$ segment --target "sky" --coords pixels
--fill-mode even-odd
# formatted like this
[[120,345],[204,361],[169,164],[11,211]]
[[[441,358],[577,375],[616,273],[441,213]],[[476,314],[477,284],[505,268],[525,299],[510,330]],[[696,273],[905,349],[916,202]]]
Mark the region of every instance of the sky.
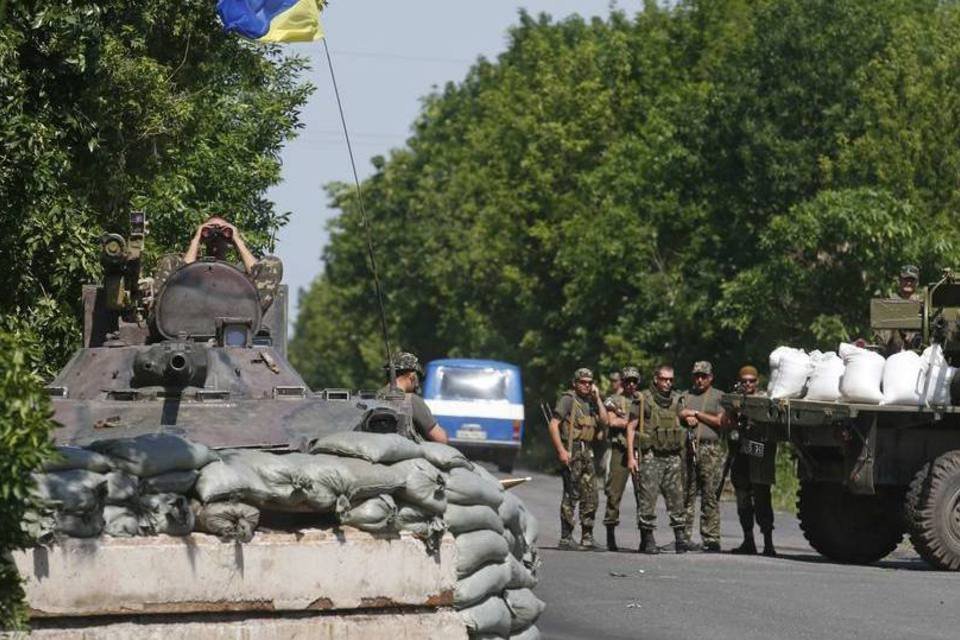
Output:
[[[586,17],[609,15],[611,0],[489,0],[482,2],[451,0],[332,0],[322,17],[361,180],[372,172],[370,158],[403,146],[420,108],[420,98],[449,81],[459,82],[480,55],[492,59],[505,48],[508,28],[516,23],[521,7],[534,14],[545,12],[557,18],[577,13]],[[291,51],[310,58],[312,69],[304,75],[317,89],[301,113],[304,126],[298,138],[288,143],[282,154],[283,182],[267,193],[281,211],[291,211],[289,223],[280,231],[276,252],[284,261],[284,278],[291,291],[290,320],[295,321],[299,294],[322,270],[321,252],[327,240],[326,223],[337,212],[329,207],[323,185],[332,181],[352,181],[352,173],[322,42],[290,45]],[[640,7],[640,0],[619,0],[618,8],[631,13]]]

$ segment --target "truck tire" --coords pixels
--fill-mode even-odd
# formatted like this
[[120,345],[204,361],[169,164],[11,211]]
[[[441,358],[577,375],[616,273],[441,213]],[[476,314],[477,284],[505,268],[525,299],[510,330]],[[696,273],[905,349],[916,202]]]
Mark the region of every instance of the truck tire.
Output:
[[874,496],[856,495],[847,492],[840,484],[802,481],[798,497],[798,516],[803,533],[812,548],[827,558],[838,562],[854,564],[868,564],[881,559],[893,551],[902,540],[904,532],[903,519],[900,513],[902,495],[880,489]]
[[960,570],[960,449],[943,454],[931,463],[925,464],[917,473],[911,483],[905,502],[905,513],[913,546],[922,558],[932,566],[939,569],[956,571]]

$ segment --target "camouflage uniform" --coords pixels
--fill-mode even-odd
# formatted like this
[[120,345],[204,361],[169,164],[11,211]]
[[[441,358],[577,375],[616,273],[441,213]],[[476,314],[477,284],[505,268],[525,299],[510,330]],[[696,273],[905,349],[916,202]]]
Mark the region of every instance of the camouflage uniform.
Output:
[[675,531],[684,529],[686,521],[683,480],[683,453],[686,435],[679,423],[677,414],[680,408],[680,395],[674,392],[665,398],[655,387],[643,391],[644,405],[644,422],[642,434],[638,430],[642,456],[639,468],[640,479],[638,525],[641,530],[654,531],[656,524],[656,504],[658,495],[663,495],[670,520],[670,525]]
[[[612,428],[608,430],[611,456],[605,485],[606,507],[603,523],[608,526],[615,526],[619,524],[620,506],[628,479],[632,480],[634,488],[634,495],[636,499],[638,488],[636,478],[632,478],[627,466],[629,460],[626,443],[626,429]],[[611,408],[623,417],[630,418],[637,413],[635,398],[629,398],[621,393],[609,397],[605,403],[609,412]]]
[[[246,274],[257,290],[261,305],[261,309],[265,311],[272,303],[282,279],[283,269],[281,260],[274,256],[265,256],[256,262],[250,273]],[[158,262],[154,276],[154,289],[158,294],[166,282],[173,273],[186,265],[181,254],[165,254]],[[244,271],[243,267],[235,265],[240,271]]]
[[590,399],[583,399],[571,390],[561,395],[554,409],[554,417],[560,420],[560,435],[565,448],[572,440],[570,465],[562,471],[563,483],[563,494],[561,504],[561,538],[570,538],[575,526],[575,512],[579,503],[581,530],[582,535],[592,537],[595,516],[598,506],[598,498],[592,445],[599,426],[598,409]]
[[[716,494],[722,478],[725,459],[725,453],[718,433],[701,420],[693,433],[699,442],[688,447],[685,471],[686,475],[685,500],[686,514],[685,533],[687,541],[691,539],[696,512],[695,502],[698,492],[700,495],[700,532],[704,545],[720,544],[720,517],[718,501]],[[723,392],[711,387],[701,394],[693,390],[684,392],[681,397],[682,407],[706,413],[717,414],[722,412],[720,401]],[[697,448],[695,462],[692,446]]]

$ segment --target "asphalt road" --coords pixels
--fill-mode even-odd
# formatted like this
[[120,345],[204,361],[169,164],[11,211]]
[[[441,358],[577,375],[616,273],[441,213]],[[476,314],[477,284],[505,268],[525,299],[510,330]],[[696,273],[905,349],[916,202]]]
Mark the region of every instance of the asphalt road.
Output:
[[[537,593],[548,605],[538,624],[545,637],[554,640],[591,639],[623,640],[722,639],[848,639],[956,639],[960,638],[960,574],[930,570],[905,542],[887,559],[873,566],[842,565],[825,560],[808,546],[793,515],[777,513],[775,538],[781,557],[773,558],[700,553],[647,555],[634,553],[640,539],[635,526],[635,504],[625,495],[617,537],[623,550],[619,553],[558,551],[560,478],[518,470],[514,475],[533,475],[534,481],[513,489],[539,519],[543,565]],[[733,502],[722,504],[722,547],[727,551],[741,542],[741,534]],[[661,545],[673,540],[660,501],[657,540]],[[602,543],[604,531],[598,519],[595,535]]]

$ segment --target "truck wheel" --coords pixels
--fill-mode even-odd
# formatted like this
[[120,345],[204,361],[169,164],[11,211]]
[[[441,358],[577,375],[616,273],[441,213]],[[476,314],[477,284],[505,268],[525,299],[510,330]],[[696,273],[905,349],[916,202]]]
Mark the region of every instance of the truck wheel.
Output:
[[813,549],[829,559],[844,563],[865,564],[877,561],[891,553],[902,540],[904,531],[903,520],[899,513],[902,493],[883,491],[871,496],[849,494],[840,484],[805,481],[801,483],[798,499],[798,516],[803,533]]
[[911,483],[905,503],[905,509],[912,544],[921,557],[932,566],[945,570],[960,571],[960,449],[943,454],[932,463],[925,464],[917,473]]

